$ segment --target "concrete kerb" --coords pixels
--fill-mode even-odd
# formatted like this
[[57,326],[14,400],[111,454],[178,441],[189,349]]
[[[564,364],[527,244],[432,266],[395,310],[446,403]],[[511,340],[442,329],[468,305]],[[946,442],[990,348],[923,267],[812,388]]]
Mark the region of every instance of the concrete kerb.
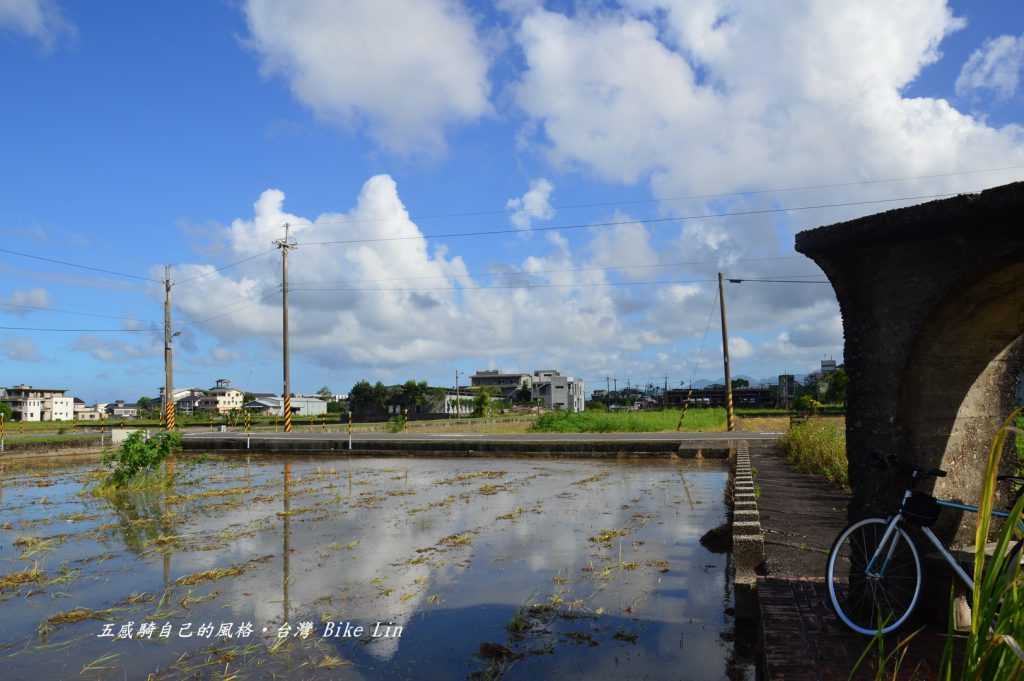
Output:
[[736,448],[736,455],[733,461],[732,480],[732,537],[736,607],[736,618],[757,620],[756,586],[757,582],[756,568],[765,560],[763,531],[760,524],[756,493],[749,453],[749,444],[745,441],[738,441]]

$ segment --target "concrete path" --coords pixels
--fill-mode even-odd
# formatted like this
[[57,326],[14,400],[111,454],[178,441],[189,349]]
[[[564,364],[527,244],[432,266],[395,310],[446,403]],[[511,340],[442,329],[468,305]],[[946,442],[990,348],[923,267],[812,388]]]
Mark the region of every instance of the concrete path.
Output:
[[[824,577],[825,565],[833,540],[847,525],[847,504],[849,495],[822,478],[800,473],[787,463],[782,455],[768,448],[757,448],[751,455],[755,484],[760,493],[758,504],[766,551],[765,575],[758,580],[757,593],[761,615],[763,679],[767,681],[845,681],[871,639],[852,632],[838,620],[829,602]],[[944,629],[931,627],[915,635],[901,670],[899,679],[932,679],[936,676],[944,642]],[[922,621],[907,622],[902,630],[886,638],[885,650],[890,653],[898,642],[922,626]],[[860,669],[856,679],[872,679],[876,653]]]
[[[353,432],[352,441],[459,441],[469,438],[479,441],[508,442],[542,442],[683,441],[703,440],[716,441],[743,440],[777,440],[779,433],[735,432],[677,432],[639,433],[528,433],[518,434],[444,433],[409,433]],[[304,432],[289,433],[253,432],[250,437],[264,439],[337,441],[347,441],[348,435],[343,432]],[[222,438],[231,439],[244,438],[247,434],[239,432],[208,432],[186,433],[183,438]]]
[[738,442],[760,440],[771,442],[778,438],[776,434],[748,433],[547,433],[501,434],[451,433],[438,434],[410,433],[354,433],[350,444],[347,433],[315,432],[271,433],[208,432],[186,434],[183,440],[185,449],[195,451],[248,451],[270,453],[340,454],[344,453],[401,456],[531,456],[614,457],[661,457],[674,455],[689,458],[725,458]]

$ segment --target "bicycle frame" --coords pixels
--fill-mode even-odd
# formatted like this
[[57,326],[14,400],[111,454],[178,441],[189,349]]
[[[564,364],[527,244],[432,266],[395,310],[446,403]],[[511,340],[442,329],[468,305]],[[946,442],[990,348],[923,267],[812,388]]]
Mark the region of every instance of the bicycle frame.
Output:
[[[872,570],[879,560],[884,548],[893,536],[900,537],[896,532],[896,528],[903,519],[903,512],[898,512],[890,518],[882,538],[871,559],[865,569],[865,573],[870,576],[882,576],[895,550],[897,541],[892,541],[885,553],[885,557],[877,571]],[[928,527],[920,527],[921,531],[936,548],[958,577],[962,580],[969,590],[973,591],[974,583],[970,576],[966,573],[944,545]],[[978,513],[979,507],[948,500],[936,499],[937,503],[942,507],[971,512]],[[1009,514],[1004,511],[992,511],[991,516],[1006,518]],[[1024,521],[1019,521],[1018,526],[1024,532]],[[904,496],[904,501],[911,495],[909,489]]]

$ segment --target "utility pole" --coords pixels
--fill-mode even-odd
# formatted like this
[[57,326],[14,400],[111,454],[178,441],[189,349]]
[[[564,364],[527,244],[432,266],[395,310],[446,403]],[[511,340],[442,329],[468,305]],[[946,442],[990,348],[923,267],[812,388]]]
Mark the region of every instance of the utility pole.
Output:
[[287,258],[289,250],[297,247],[297,243],[289,237],[290,228],[289,223],[284,223],[285,235],[283,239],[277,240],[274,243],[281,252],[282,256],[282,330],[283,352],[283,392],[282,396],[283,406],[284,432],[292,432],[292,424],[289,354],[288,340],[289,336],[288,325],[288,309]]
[[611,389],[611,378],[606,376],[606,394],[610,393]]
[[663,409],[667,407],[667,401],[668,379],[667,374],[664,378],[664,384],[662,398],[662,407]]
[[173,339],[171,309],[171,267],[166,264],[164,282],[165,290],[164,313],[164,341],[165,345],[164,352],[165,374],[164,397],[162,415],[162,421],[166,430],[170,431],[175,429],[175,405],[173,395],[173,363],[172,340]]
[[733,403],[733,397],[731,381],[731,374],[728,343],[728,335],[726,309],[726,305],[724,295],[723,274],[719,271],[718,280],[720,308],[725,382],[725,388],[727,419],[727,431],[735,431],[735,423]]
[[461,406],[459,388],[459,372],[456,368],[455,373],[455,382],[456,404],[456,416],[457,418],[461,416]]

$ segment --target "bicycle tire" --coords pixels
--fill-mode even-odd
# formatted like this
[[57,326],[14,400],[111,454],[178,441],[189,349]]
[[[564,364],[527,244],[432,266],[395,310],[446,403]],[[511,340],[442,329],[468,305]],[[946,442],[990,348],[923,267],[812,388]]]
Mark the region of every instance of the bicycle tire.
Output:
[[[851,630],[864,635],[887,634],[899,628],[913,612],[920,598],[923,576],[919,552],[913,540],[902,527],[896,526],[897,537],[893,552],[896,562],[886,568],[888,574],[870,577],[860,572],[876,549],[889,523],[887,519],[874,517],[861,520],[850,524],[838,535],[830,550],[826,570],[826,580],[831,604],[839,619]],[[860,546],[853,545],[859,539]]]

